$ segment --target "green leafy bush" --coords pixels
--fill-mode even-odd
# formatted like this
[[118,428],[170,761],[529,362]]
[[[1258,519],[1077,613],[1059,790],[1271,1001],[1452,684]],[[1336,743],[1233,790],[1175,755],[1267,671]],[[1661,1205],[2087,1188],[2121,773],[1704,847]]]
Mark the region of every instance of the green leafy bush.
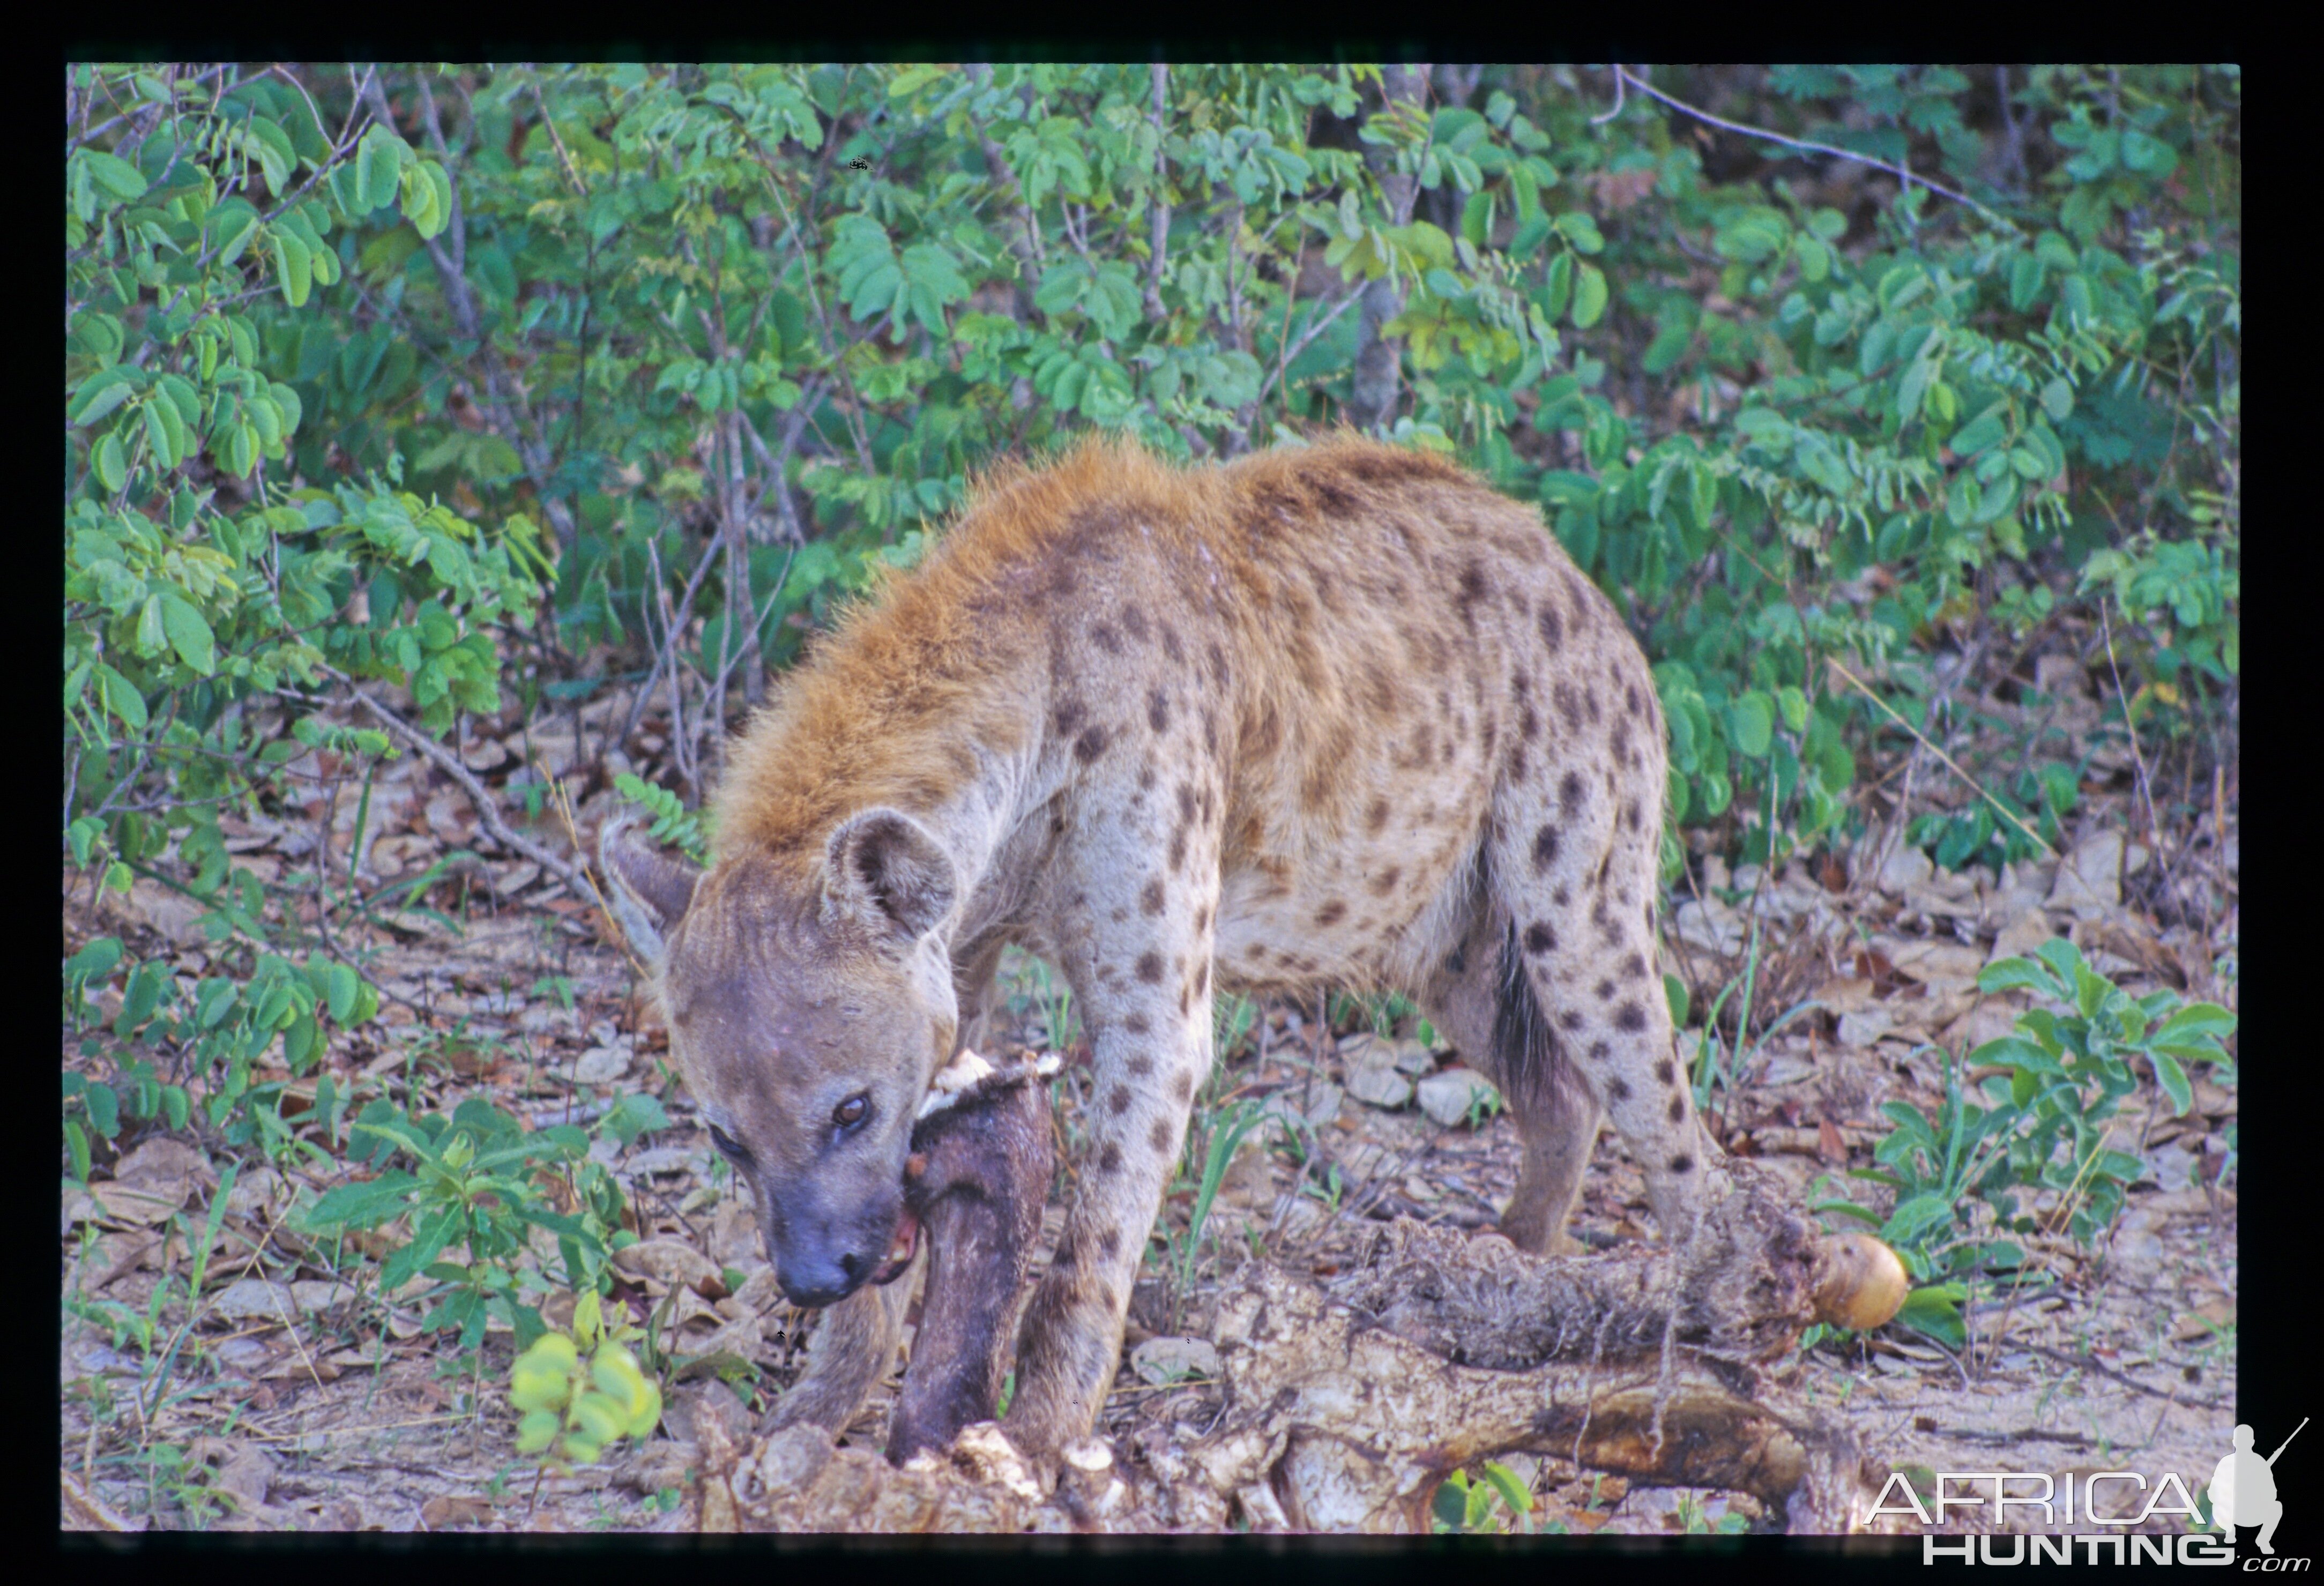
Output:
[[[642,635],[704,684],[781,664],[831,608],[918,556],[978,466],[1102,424],[1175,456],[1225,455],[1350,411],[1359,346],[1385,337],[1403,364],[1388,430],[1457,452],[1545,514],[1646,639],[1674,728],[1673,810],[1749,861],[1837,836],[1873,721],[1823,683],[1826,655],[1882,671],[1981,610],[2026,623],[2096,597],[2118,606],[2143,706],[2185,714],[2232,690],[2238,669],[2239,76],[2232,68],[2010,69],[1998,91],[1954,69],[1874,66],[1665,73],[1677,100],[1716,87],[1769,132],[1712,174],[1682,111],[1639,93],[1605,119],[1598,77],[1569,68],[1443,68],[1419,87],[1367,67],[621,65],[349,76],[77,68],[77,93],[126,108],[78,121],[68,144],[69,707],[76,723],[73,807],[124,825],[124,780],[171,779],[173,829],[235,783],[234,699],[323,668],[410,686],[430,729],[494,703],[495,650],[554,576],[549,650]],[[1807,164],[1799,139],[1934,172],[1890,202],[1855,206]],[[1372,288],[1393,291],[1376,332],[1352,308]],[[1978,833],[1925,827],[1917,840],[1954,849]]]
[[387,1167],[373,1177],[330,1190],[307,1213],[307,1227],[324,1235],[406,1220],[410,1236],[384,1259],[377,1279],[382,1293],[392,1294],[417,1277],[431,1279],[437,1298],[421,1322],[423,1331],[456,1330],[464,1351],[481,1343],[489,1317],[513,1327],[521,1348],[540,1336],[545,1323],[527,1292],[541,1292],[551,1281],[531,1259],[533,1229],[549,1234],[561,1263],[557,1286],[596,1291],[609,1250],[635,1239],[621,1230],[618,1190],[606,1206],[600,1196],[579,1194],[580,1208],[569,1213],[554,1211],[540,1182],[543,1170],[587,1170],[588,1135],[577,1126],[561,1125],[527,1131],[516,1119],[475,1097],[448,1116],[408,1114],[390,1102],[374,1102],[358,1116],[352,1131],[373,1141],[367,1156],[374,1167],[399,1151],[412,1161],[414,1168]]
[[[2235,1016],[2215,1004],[2186,1001],[2166,989],[2136,999],[2089,967],[2070,942],[2057,938],[2031,956],[2000,960],[1980,973],[1981,991],[2028,991],[2058,1008],[2034,1007],[2017,1017],[2015,1034],[1978,1047],[1967,1060],[1982,1076],[1972,1082],[1948,1056],[1943,1102],[1933,1116],[1901,1100],[1881,1104],[1895,1129],[1874,1150],[1881,1167],[1854,1174],[1894,1189],[1896,1203],[1885,1220],[1847,1201],[1826,1202],[1821,1210],[1873,1222],[1916,1279],[1933,1280],[1914,1292],[1900,1319],[1958,1348],[1967,1338],[1958,1305],[1969,1292],[1960,1280],[2039,1281],[2021,1240],[2038,1230],[2062,1232],[2086,1249],[2110,1229],[2144,1166],[2137,1156],[2114,1147],[2115,1121],[2125,1102],[2151,1084],[2181,1117],[2194,1101],[2187,1065],[2227,1063],[2222,1042],[2236,1028]],[[2038,1213],[2024,1203],[2038,1194],[2049,1202]]]

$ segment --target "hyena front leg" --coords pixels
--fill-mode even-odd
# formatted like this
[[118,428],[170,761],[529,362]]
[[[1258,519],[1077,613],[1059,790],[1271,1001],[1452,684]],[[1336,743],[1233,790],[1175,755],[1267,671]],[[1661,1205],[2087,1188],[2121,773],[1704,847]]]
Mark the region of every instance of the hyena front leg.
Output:
[[825,1310],[808,1342],[804,1373],[778,1400],[766,1424],[770,1430],[806,1421],[838,1435],[845,1434],[872,1388],[894,1362],[908,1305],[927,1264],[925,1251],[916,1260],[912,1269],[888,1285],[864,1286]]
[[1204,885],[1158,875],[1143,883],[1142,896],[1156,910],[1133,902],[1128,921],[1090,932],[1081,951],[1068,954],[1068,968],[1093,1043],[1095,1075],[1088,1145],[1081,1160],[1080,1185],[1049,1267],[1027,1314],[1008,1428],[1022,1447],[1046,1454],[1089,1431],[1115,1372],[1130,1292],[1167,1185],[1178,1161],[1194,1095],[1211,1065],[1211,936],[1218,890],[1214,871]]

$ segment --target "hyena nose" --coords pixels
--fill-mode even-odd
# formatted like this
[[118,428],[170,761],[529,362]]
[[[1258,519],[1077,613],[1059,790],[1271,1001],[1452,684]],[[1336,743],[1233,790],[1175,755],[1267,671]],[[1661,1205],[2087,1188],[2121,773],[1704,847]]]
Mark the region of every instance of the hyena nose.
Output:
[[819,1308],[836,1303],[858,1288],[872,1270],[875,1259],[870,1254],[849,1251],[834,1258],[826,1253],[792,1252],[774,1261],[778,1282],[787,1299],[801,1308]]

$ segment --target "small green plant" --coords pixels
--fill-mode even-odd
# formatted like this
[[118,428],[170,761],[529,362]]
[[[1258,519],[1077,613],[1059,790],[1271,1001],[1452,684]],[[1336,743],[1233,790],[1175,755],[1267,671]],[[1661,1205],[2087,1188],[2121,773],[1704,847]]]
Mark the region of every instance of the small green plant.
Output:
[[1688,1535],[1739,1535],[1748,1530],[1748,1521],[1744,1516],[1732,1510],[1724,1510],[1714,1521],[1706,1516],[1698,1495],[1692,1491],[1683,1491],[1674,1506],[1674,1517],[1679,1522],[1682,1532]]
[[625,771],[614,777],[615,789],[624,798],[648,810],[655,818],[648,833],[654,841],[678,846],[696,864],[708,864],[712,834],[710,811],[687,809],[675,793]]
[[[410,1114],[383,1100],[364,1108],[353,1130],[374,1139],[373,1166],[400,1150],[413,1160],[418,1172],[391,1167],[369,1181],[343,1185],[326,1194],[308,1213],[308,1227],[321,1233],[380,1226],[401,1216],[409,1219],[412,1237],[385,1259],[377,1280],[381,1293],[392,1294],[416,1276],[436,1279],[438,1300],[422,1320],[422,1330],[457,1329],[464,1351],[481,1344],[489,1316],[513,1326],[520,1346],[530,1344],[545,1329],[538,1307],[525,1299],[526,1285],[541,1286],[540,1274],[522,1270],[533,1229],[547,1231],[562,1259],[564,1285],[595,1293],[608,1248],[621,1243],[617,1186],[610,1221],[586,1193],[576,1213],[558,1213],[546,1202],[537,1176],[586,1160],[590,1138],[577,1126],[561,1125],[527,1132],[514,1118],[474,1097],[447,1117]],[[463,1250],[465,1262],[447,1254]]]
[[1431,1506],[1431,1531],[1436,1534],[1532,1534],[1535,1528],[1531,1516],[1536,1503],[1532,1493],[1507,1467],[1490,1460],[1483,1464],[1480,1478],[1472,1478],[1465,1471],[1454,1471],[1438,1489]]
[[511,1372],[510,1400],[521,1414],[514,1446],[519,1453],[541,1456],[544,1469],[552,1462],[594,1463],[609,1445],[624,1438],[641,1441],[659,1425],[662,1405],[659,1388],[641,1371],[635,1355],[616,1333],[634,1329],[607,1330],[597,1293],[588,1289],[577,1297],[572,1332],[546,1331],[516,1359]]
[[1482,1129],[1489,1120],[1505,1110],[1506,1102],[1498,1090],[1477,1087],[1471,1091],[1464,1120],[1465,1127],[1473,1132]]
[[[2070,941],[2046,943],[2031,957],[2014,957],[1987,965],[1978,982],[1984,992],[2028,990],[2064,1009],[2034,1008],[2018,1016],[2015,1034],[1985,1044],[1969,1056],[1974,1079],[1946,1056],[1943,1101],[1932,1117],[1905,1102],[1886,1102],[1881,1110],[1896,1127],[1874,1150],[1881,1167],[1853,1172],[1895,1191],[1895,1205],[1885,1221],[1848,1201],[1827,1201],[1819,1209],[1874,1222],[1915,1278],[1934,1280],[1914,1291],[1897,1319],[1956,1348],[1967,1341],[1959,1306],[1973,1279],[2006,1278],[2012,1285],[2037,1281],[2018,1240],[2046,1226],[2087,1247],[2112,1224],[2144,1164],[2111,1145],[2121,1104],[2150,1079],[2176,1116],[2183,1116],[2194,1099],[2185,1065],[2228,1063],[2222,1042],[2236,1028],[2235,1016],[2213,1003],[2189,1003],[2166,989],[2135,999],[2089,966]],[[2029,1192],[2047,1194],[2050,1205],[2038,1214],[2020,1203]]]
[[[115,1074],[109,1082],[70,1072],[63,1074],[63,1131],[76,1178],[87,1179],[92,1132],[109,1140],[117,1137],[123,1116],[140,1121],[158,1119],[175,1130],[187,1127],[198,1095],[206,1120],[232,1146],[255,1145],[278,1160],[301,1147],[317,1155],[319,1148],[296,1139],[280,1108],[285,1090],[320,1064],[328,1028],[355,1028],[376,1017],[380,994],[354,968],[318,954],[298,964],[272,952],[256,954],[247,980],[213,974],[183,993],[169,962],[127,960],[118,938],[95,938],[64,964],[64,1020],[87,1056],[111,1056]],[[331,1075],[317,1080],[315,1111],[333,1120],[346,1103]],[[150,1051],[176,1054],[192,1085],[161,1083]],[[287,1075],[261,1082],[254,1072],[262,1056],[278,1047]],[[109,1019],[102,1019],[90,994],[118,983],[120,999]]]
[[[1203,1166],[1199,1177],[1193,1180],[1194,1194],[1185,1234],[1167,1234],[1173,1285],[1171,1310],[1173,1328],[1178,1324],[1185,1298],[1193,1286],[1194,1272],[1205,1225],[1219,1187],[1244,1138],[1263,1122],[1266,1116],[1256,1101],[1246,1098],[1208,1114],[1204,1122]],[[1191,1165],[1196,1148],[1196,1131],[1190,1131],[1180,1183],[1187,1182],[1185,1167]]]
[[[1812,1000],[1798,1004],[1762,1029],[1755,1041],[1750,1034],[1761,961],[1761,917],[1755,906],[1742,973],[1721,988],[1707,1013],[1692,1065],[1694,1102],[1699,1115],[1711,1113],[1713,1091],[1729,1092],[1744,1068],[1775,1034],[1818,1005]],[[1685,1028],[1690,1000],[1685,989],[1674,977],[1664,977],[1676,1028]],[[1735,1040],[1739,1051],[1729,1048],[1720,1029],[1720,1016],[1727,1002],[1740,991]],[[1767,821],[1775,820],[1775,786],[1770,782]]]
[[1214,1036],[1213,1048],[1220,1066],[1231,1064],[1250,1048],[1259,1019],[1259,1006],[1250,998],[1238,993],[1215,998],[1213,1007]]

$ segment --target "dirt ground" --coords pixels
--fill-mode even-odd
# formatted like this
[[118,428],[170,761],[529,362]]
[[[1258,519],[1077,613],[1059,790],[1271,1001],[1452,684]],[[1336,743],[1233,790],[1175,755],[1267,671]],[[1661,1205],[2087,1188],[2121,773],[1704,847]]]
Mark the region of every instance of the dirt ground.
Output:
[[[487,1341],[481,1384],[420,1321],[417,1296],[372,1294],[369,1261],[337,1272],[296,1231],[296,1203],[345,1180],[327,1152],[283,1166],[242,1162],[197,1309],[185,1306],[186,1231],[205,1221],[227,1154],[163,1134],[133,1135],[60,1198],[60,1477],[67,1525],[167,1528],[685,1530],[699,1522],[692,1480],[702,1416],[744,1433],[754,1415],[717,1369],[761,1408],[796,1375],[811,1319],[779,1301],[751,1218],[669,1069],[666,1043],[625,957],[602,939],[595,908],[531,865],[492,861],[428,894],[458,928],[410,916],[374,935],[371,975],[390,995],[380,1024],[334,1042],[326,1064],[340,1088],[446,1111],[475,1093],[537,1124],[591,1120],[629,1091],[658,1094],[675,1124],[601,1157],[627,1191],[641,1244],[622,1258],[615,1297],[641,1323],[655,1315],[680,1366],[660,1434],[595,1467],[546,1476],[513,1452],[506,1334]],[[1665,927],[1665,967],[1692,985],[1695,1019],[1744,964],[1759,921],[1758,1016],[1817,1004],[1753,1047],[1705,1112],[1727,1148],[1788,1176],[1808,1201],[1841,1195],[1885,1212],[1884,1188],[1849,1176],[1887,1130],[1883,1102],[1937,1102],[1941,1058],[2006,1032],[2024,999],[1976,992],[1981,966],[2063,933],[2122,984],[2235,1003],[2236,834],[2223,798],[2158,875],[2124,795],[2094,798],[2063,860],[1953,876],[1876,834],[1844,862],[1766,877],[1697,860]],[[2191,1114],[2127,1113],[2113,1143],[2142,1156],[2149,1172],[2095,1249],[2037,1237],[2034,1250],[2054,1283],[2038,1296],[1971,1305],[1969,1347],[1958,1355],[1902,1328],[1821,1343],[1777,1369],[1767,1386],[1785,1404],[1842,1417],[1877,1458],[1899,1470],[2174,1471],[2200,1492],[2231,1423],[2237,1277],[2233,1074],[2201,1074]],[[1261,1007],[1206,1101],[1206,1117],[1249,1099],[1271,1114],[1231,1160],[1185,1291],[1175,1281],[1181,1245],[1157,1241],[1099,1432],[1118,1448],[1152,1427],[1199,1429],[1221,1412],[1205,1333],[1219,1289],[1251,1259],[1328,1279],[1388,1217],[1475,1229],[1490,1223],[1516,1176],[1515,1130],[1457,1065],[1398,1028],[1373,1034],[1314,1003]],[[1749,1495],[1633,1485],[1541,1453],[1501,1459],[1536,1497],[1536,1526],[1641,1534],[1775,1523]],[[442,774],[407,758],[374,788],[365,872],[383,883],[476,837],[464,801]],[[96,906],[68,879],[64,951],[106,932],[200,971],[204,950],[186,900],[150,882]],[[1089,1085],[1069,1015],[1045,971],[1013,965],[1010,1046],[1064,1052],[1056,1112],[1068,1147]],[[1592,1166],[1575,1231],[1593,1249],[1648,1237],[1642,1182],[1609,1134]],[[273,874],[296,871],[301,821],[239,830],[240,861]],[[588,749],[579,720],[562,749],[536,730],[525,752],[557,776]],[[117,1318],[143,1313],[165,1272],[178,1276],[147,1345]],[[849,1439],[879,1445],[893,1377]],[[306,812],[331,842],[349,835],[337,801]],[[1182,1240],[1194,1192],[1174,1194],[1165,1224]],[[611,806],[601,791],[577,811],[585,837]]]

